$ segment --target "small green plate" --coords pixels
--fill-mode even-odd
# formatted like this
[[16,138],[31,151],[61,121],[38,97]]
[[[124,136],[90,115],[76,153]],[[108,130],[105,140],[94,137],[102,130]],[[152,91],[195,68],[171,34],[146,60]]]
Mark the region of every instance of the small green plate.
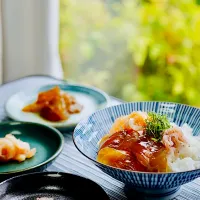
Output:
[[60,153],[62,151],[64,144],[64,138],[60,132],[54,128],[44,125],[36,123],[28,122],[8,122],[4,123],[0,123],[0,137],[2,138],[7,134],[11,133],[17,138],[29,143],[31,148],[36,148],[37,152],[33,157],[22,162],[12,161],[5,163],[0,163],[0,177],[7,175],[14,175],[24,173],[31,171],[40,171],[50,164]]

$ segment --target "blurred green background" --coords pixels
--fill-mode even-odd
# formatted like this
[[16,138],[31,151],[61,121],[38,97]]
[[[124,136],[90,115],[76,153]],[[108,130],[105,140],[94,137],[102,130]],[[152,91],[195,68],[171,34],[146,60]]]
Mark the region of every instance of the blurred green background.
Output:
[[198,0],[139,0],[60,0],[60,54],[66,79],[70,79],[80,83],[92,85],[102,89],[112,95],[127,101],[150,100],[155,100],[172,101],[189,104],[196,106],[200,106],[200,6]]

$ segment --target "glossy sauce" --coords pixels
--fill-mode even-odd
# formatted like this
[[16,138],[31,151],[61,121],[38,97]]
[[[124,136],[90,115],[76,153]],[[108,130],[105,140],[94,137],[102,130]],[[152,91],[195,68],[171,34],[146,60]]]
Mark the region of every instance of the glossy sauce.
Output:
[[55,122],[65,120],[69,118],[70,114],[73,114],[81,112],[82,108],[80,104],[76,102],[76,99],[72,96],[66,93],[62,92],[58,86],[55,87],[49,90],[45,91],[39,93],[36,102],[26,106],[22,109],[24,112],[28,112],[39,113],[41,117],[42,117],[47,120]]
[[[115,133],[108,138],[103,144],[100,148],[99,155],[98,153],[97,160],[99,161],[112,166],[124,169],[138,171],[162,172],[166,171],[167,162],[166,155],[166,150],[164,146],[161,142],[155,142],[150,138],[145,136],[145,135],[132,130],[124,130]],[[110,150],[115,149],[114,153],[109,156],[103,156],[103,151],[106,147],[108,155]],[[118,156],[122,150],[125,156]]]

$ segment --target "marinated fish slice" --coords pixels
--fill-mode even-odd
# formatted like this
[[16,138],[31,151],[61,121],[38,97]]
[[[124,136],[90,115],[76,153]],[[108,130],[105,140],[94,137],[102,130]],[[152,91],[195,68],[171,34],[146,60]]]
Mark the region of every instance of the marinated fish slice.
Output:
[[99,142],[99,143],[100,149],[101,147],[114,133],[119,132],[125,129],[125,124],[129,123],[128,122],[127,116],[123,116],[119,118],[115,120],[115,121],[111,128],[109,133],[103,136]]
[[138,132],[134,131],[130,129],[129,130],[125,130],[117,132],[113,134],[104,142],[100,148],[100,149],[106,147],[110,147],[118,149],[128,151],[126,150],[131,151],[133,143],[132,145],[132,143],[137,141],[139,139],[139,135]]
[[128,170],[139,171],[146,171],[146,168],[139,163],[136,159],[135,157],[131,157],[129,153],[130,152],[128,152],[121,150],[117,150],[113,148],[108,147],[104,147],[106,148],[101,149],[98,154],[97,158],[97,162],[98,161],[106,165],[110,165],[111,166]]
[[24,107],[22,110],[22,111],[27,112],[32,112],[36,113],[41,111],[42,108],[48,105],[51,100],[57,96],[61,95],[60,94],[60,90],[59,87],[56,87],[50,90],[39,93],[38,97],[36,101],[36,102],[33,103]]
[[137,112],[132,112],[132,113],[126,116],[123,116],[116,119],[110,130],[109,134],[105,135],[101,140],[99,143],[100,146],[113,134],[120,131],[127,129],[131,129],[137,131],[141,131],[145,128],[146,124],[145,120],[146,120],[148,116],[146,112],[136,111]]
[[128,114],[129,122],[129,128],[131,128],[136,131],[140,131],[144,129],[146,125],[145,119],[146,120],[148,116],[146,112],[136,111],[138,112],[132,112],[129,116]]
[[126,159],[127,155],[128,154],[124,151],[117,150],[113,148],[108,147],[104,147],[106,148],[101,149],[98,154],[97,159],[100,162],[104,164],[106,164],[111,165],[109,164],[115,165],[115,162],[119,160],[123,160]]
[[40,115],[44,118],[50,121],[60,121],[65,120],[69,118],[69,113],[67,112],[66,105],[64,101],[64,99],[58,97],[54,97],[56,98],[52,99],[48,106],[46,106],[41,110]]
[[168,165],[167,160],[167,156],[168,154],[166,150],[165,149],[161,149],[161,150],[155,153],[151,156],[150,161],[148,168],[148,171],[155,172],[167,172]]
[[164,146],[161,142],[156,142],[152,140],[148,137],[141,137],[139,140],[133,143],[132,144],[132,153],[136,156],[138,161],[148,169],[148,171],[161,172],[166,171],[167,165],[167,152]]
[[27,112],[31,112],[36,113],[41,111],[41,110],[44,106],[44,104],[41,104],[33,103],[31,104],[30,104],[26,106],[22,109],[22,111]]
[[26,158],[30,158],[34,156],[36,152],[36,148],[30,149],[30,145],[26,142],[24,142],[16,138],[11,134],[7,134],[4,138],[0,138],[0,161],[7,162],[5,161],[14,160],[21,162],[25,160]]
[[3,162],[9,161],[11,159],[16,155],[16,148],[12,141],[9,140],[5,138],[0,138],[0,161]]
[[11,141],[15,145],[17,152],[17,154],[27,154],[30,150],[30,145],[27,143],[20,140],[16,138],[11,134],[8,134],[4,137],[7,139]]
[[13,159],[19,161],[19,162],[23,161],[27,158],[30,158],[34,156],[36,152],[36,148],[30,149],[30,145],[26,142],[21,141],[21,140],[16,138],[16,137],[11,134],[8,134],[4,137],[6,138],[13,142],[14,146],[15,144],[16,150],[16,156],[13,157]]
[[49,90],[42,92],[39,93],[38,98],[36,102],[38,104],[45,104],[46,102],[50,102],[52,99],[61,95],[60,92],[60,88],[57,86]]

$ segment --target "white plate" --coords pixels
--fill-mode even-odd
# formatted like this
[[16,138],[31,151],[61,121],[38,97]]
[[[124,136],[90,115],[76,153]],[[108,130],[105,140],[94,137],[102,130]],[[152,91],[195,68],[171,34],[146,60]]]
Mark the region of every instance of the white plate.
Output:
[[[77,125],[80,120],[96,111],[96,110],[104,108],[108,105],[109,98],[107,94],[100,90],[93,87],[88,87],[80,85],[64,84],[55,84],[53,85],[46,85],[38,89],[32,90],[24,90],[17,93],[11,96],[7,101],[5,105],[5,109],[9,117],[14,120],[21,121],[26,121],[39,123],[49,125],[58,128],[71,128]],[[48,90],[55,86],[59,86],[61,90],[73,95],[80,104],[83,105],[83,109],[81,113],[75,114],[70,115],[69,119],[61,122],[51,122],[46,120],[42,118],[37,114],[33,113],[27,113],[22,111],[23,107],[35,101],[37,98],[39,92]]]

